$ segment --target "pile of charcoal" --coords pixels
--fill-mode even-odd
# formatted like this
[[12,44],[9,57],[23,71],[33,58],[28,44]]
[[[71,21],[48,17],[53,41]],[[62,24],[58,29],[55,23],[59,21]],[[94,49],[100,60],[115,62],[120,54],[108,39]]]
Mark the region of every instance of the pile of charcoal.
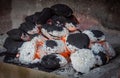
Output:
[[50,72],[62,67],[63,67],[69,63],[71,63],[75,71],[82,73],[87,73],[92,69],[90,68],[95,68],[96,66],[100,66],[109,63],[110,60],[116,55],[115,52],[107,41],[103,32],[99,30],[86,30],[82,31],[80,30],[78,25],[79,23],[75,16],[74,17],[73,12],[71,8],[64,4],[56,4],[52,6],[45,8],[40,12],[37,12],[32,15],[25,17],[25,22],[21,23],[19,27],[20,28],[13,29],[7,32],[8,36],[6,40],[5,39],[4,47],[8,50],[6,51],[1,54],[5,55],[4,62],[11,63],[27,67],[33,68],[37,67],[40,70]]

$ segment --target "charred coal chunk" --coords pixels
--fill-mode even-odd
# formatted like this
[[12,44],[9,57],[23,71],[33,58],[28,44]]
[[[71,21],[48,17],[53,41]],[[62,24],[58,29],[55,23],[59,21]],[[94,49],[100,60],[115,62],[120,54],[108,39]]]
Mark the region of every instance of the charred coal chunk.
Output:
[[7,55],[6,55],[3,61],[6,63],[14,63],[14,60],[15,56]]
[[80,49],[84,48],[88,48],[89,43],[90,41],[88,36],[84,34],[80,33],[74,33],[76,34],[71,34],[67,37],[67,41],[69,44],[74,46]]
[[2,52],[1,51],[0,56],[11,56],[15,57],[17,53],[11,53],[7,51],[3,51],[5,52]]
[[16,41],[8,37],[5,41],[4,45],[3,45],[7,50],[7,52],[13,53],[13,54],[18,52],[18,48],[21,47],[22,43],[23,45],[23,41]]
[[23,31],[22,31],[18,29],[13,29],[9,31],[8,30],[7,34],[10,38],[17,41],[21,41],[22,39],[21,38]]
[[27,22],[29,22],[35,25],[38,24],[45,24],[49,18],[51,18],[53,16],[53,12],[51,8],[45,8],[40,12],[36,12],[32,15],[26,17],[25,20]]
[[40,19],[42,12],[35,12],[33,19],[36,25],[38,19]]
[[98,38],[98,37],[102,37],[104,34],[102,31],[98,30],[91,30],[91,31],[94,35],[94,36]]
[[102,58],[101,59],[104,66],[107,62],[108,61],[105,53],[101,52],[100,51],[98,55]]
[[72,15],[73,13],[72,9],[68,6],[64,4],[56,4],[52,6],[51,5],[51,9],[53,9],[53,11],[56,15],[61,16],[68,17]]
[[32,15],[28,15],[30,16],[25,17],[25,21],[27,22],[31,22],[31,23],[35,24],[34,14]]
[[11,53],[6,51],[4,54],[5,57],[4,57],[3,61],[6,63],[10,63],[19,65],[20,64],[18,58],[16,58],[16,54],[18,53]]
[[63,29],[63,27],[53,26],[55,25],[44,24],[46,25],[44,25],[41,27],[49,32],[58,31],[62,31]]
[[24,32],[23,34],[22,32],[22,38],[24,41],[28,41],[32,39],[33,37],[38,36],[39,32],[39,28],[33,24],[29,22],[25,22],[21,24],[19,28],[20,30]]
[[14,57],[15,59],[17,52],[18,54],[18,48],[21,47],[22,43],[23,45],[23,41],[16,41],[8,37],[5,41],[4,45],[3,46],[8,50],[2,54],[5,54],[2,56],[5,56],[4,61],[4,62],[9,63],[14,63]]
[[47,46],[53,48],[56,46],[58,46],[58,45],[55,41],[51,40],[47,40],[46,43]]
[[[98,66],[102,65],[106,65],[104,64],[108,63],[109,60],[108,59],[106,54],[102,52],[96,53],[98,54],[94,53],[94,54],[96,58],[99,63],[97,64]],[[101,65],[100,63],[101,60]]]
[[66,18],[68,20],[65,22],[72,23],[75,25],[79,24],[79,22],[75,16],[73,15],[70,16]]
[[40,19],[41,12],[35,12],[35,13],[26,17],[25,20],[26,22],[30,22],[34,24],[35,25],[37,20],[38,20],[39,17]]
[[36,22],[36,24],[42,24],[42,25],[46,23],[48,19],[49,19],[53,16],[53,12],[51,8],[44,8],[38,18],[36,13],[36,19],[37,17]]
[[30,35],[26,32],[25,32],[20,29],[13,29],[7,32],[7,33],[9,37],[10,38],[16,41],[30,41],[28,40],[32,39],[33,36],[37,34]]
[[21,24],[19,28],[21,30],[27,33],[28,31],[33,30],[34,27],[35,29],[35,25],[30,22],[25,22]]
[[[38,64],[36,67],[38,67],[39,70],[47,72],[51,72],[55,70],[46,68],[39,63]],[[30,66],[31,66],[31,65],[30,64]]]
[[52,24],[56,26],[64,26],[66,22],[66,18],[62,16],[53,15],[55,16],[51,17]]
[[49,55],[44,56],[41,60],[41,65],[46,68],[49,69],[55,70],[56,69],[60,68],[60,63],[59,65],[60,59],[58,58],[57,57],[55,54],[51,54]]

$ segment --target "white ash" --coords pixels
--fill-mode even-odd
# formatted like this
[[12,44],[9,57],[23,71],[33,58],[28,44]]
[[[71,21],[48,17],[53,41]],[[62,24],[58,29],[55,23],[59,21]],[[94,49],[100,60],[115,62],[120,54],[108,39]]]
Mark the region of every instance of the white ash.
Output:
[[51,40],[55,42],[56,42],[57,46],[54,46],[54,48],[52,48],[46,45],[46,40],[45,42],[41,48],[41,50],[47,53],[48,54],[55,53],[59,53],[64,52],[65,48],[65,45],[63,41],[61,40]]
[[72,23],[66,23],[65,26],[69,31],[73,31],[76,30],[76,26]]
[[35,37],[38,42],[43,42],[47,40],[44,36],[40,34],[41,35],[39,35]]
[[74,69],[78,72],[84,73],[88,73],[90,70],[90,68],[94,67],[95,63],[96,63],[96,59],[95,59],[94,55],[91,50],[87,49],[79,49],[81,50],[77,51],[76,52],[71,54],[70,59],[71,57],[71,62]]
[[[100,66],[107,63],[110,61],[108,59],[109,58],[107,51],[100,43],[96,43],[91,45],[91,49],[95,56],[96,59],[96,65],[99,65]],[[108,58],[107,57],[108,57]]]
[[72,53],[79,50],[80,49],[72,45],[67,42],[66,43],[67,47],[70,52]]
[[94,53],[98,54],[100,52],[106,53],[105,50],[105,49],[101,44],[97,43],[91,45],[91,49]]
[[[34,37],[31,41],[24,42],[23,44],[19,49],[20,56],[19,57],[19,61],[24,64],[34,63],[34,55],[36,51],[36,43],[38,39],[38,37]],[[36,62],[38,62],[37,60]]]
[[46,36],[47,38],[52,39],[52,38],[47,31],[48,30],[46,30],[42,28],[41,30],[42,34]]
[[103,36],[96,38],[98,37],[94,37],[96,36],[90,31],[92,30],[85,30],[81,33],[87,34],[86,35],[90,38],[91,42],[95,42],[99,40],[100,41],[106,40],[105,39],[105,35],[101,35]]
[[63,37],[68,35],[69,33],[69,31],[65,28],[63,26],[63,30],[61,31],[56,31],[56,30],[48,32],[48,31],[42,28],[41,31],[44,35],[51,39],[55,39]]
[[48,32],[54,36],[61,37],[68,35],[68,33],[69,33],[67,29],[63,27],[63,30],[61,32],[59,31]]
[[57,54],[56,54],[58,59],[60,59],[60,63],[59,61],[60,67],[66,66],[65,65],[69,62],[64,58],[66,57],[61,56],[63,55]]
[[104,42],[104,44],[103,45],[99,43],[95,43],[91,45],[91,49],[93,52],[99,54],[97,53],[102,52],[105,53],[108,57],[109,55],[110,60],[111,59],[114,57],[115,57],[116,54],[114,50],[110,44],[108,42]]
[[[103,63],[101,57],[102,56],[96,55],[95,54],[96,62],[95,64],[100,66],[104,64]],[[106,62],[107,64],[107,61]]]

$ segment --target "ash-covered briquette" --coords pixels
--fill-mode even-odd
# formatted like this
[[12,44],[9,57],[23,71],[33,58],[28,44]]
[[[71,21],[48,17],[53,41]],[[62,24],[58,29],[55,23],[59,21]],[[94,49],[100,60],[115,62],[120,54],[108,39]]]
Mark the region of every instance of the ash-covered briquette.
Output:
[[53,40],[47,40],[46,42],[46,46],[52,48],[57,47],[58,46],[57,42],[56,42]]
[[10,38],[14,40],[21,41],[22,40],[21,37],[23,33],[24,35],[24,32],[19,29],[13,29],[9,31],[8,30],[7,34],[9,37]]
[[[35,58],[34,54],[35,55],[35,52],[36,52],[36,41],[37,41],[38,37],[34,37],[31,41],[24,42],[23,45],[19,48],[19,61],[20,61],[20,63],[22,63],[22,64],[30,64],[30,63],[35,63],[39,61],[39,59]],[[34,59],[35,58],[35,59]]]
[[71,22],[67,23],[69,22],[65,23],[65,27],[70,31],[68,32],[73,32],[79,30],[76,28],[77,26]]
[[50,54],[45,56],[41,59],[41,63],[40,64],[44,67],[48,69],[53,69],[54,70],[60,68],[60,63],[59,65],[60,59],[56,57],[58,56],[54,54]]
[[55,25],[52,25],[46,24],[41,27],[46,30],[47,30],[47,32],[59,31],[63,31],[63,27],[53,26]]
[[41,48],[42,52],[43,51],[47,54],[56,53],[60,53],[64,51],[65,49],[65,45],[63,41],[59,40],[46,40],[42,47]]
[[60,27],[52,25],[46,24],[47,25],[43,25],[41,29],[42,34],[49,38],[50,39],[60,39],[60,38],[65,36],[69,34],[69,31],[64,27]]
[[93,43],[95,44],[91,44],[90,49],[96,54],[100,53],[98,52],[103,52],[107,54],[105,48],[99,43]]
[[[22,28],[18,29],[13,29],[7,32],[7,33],[9,37],[10,38],[16,41],[28,41],[34,37],[35,36],[37,36],[39,31],[37,27],[36,27],[34,28],[32,29],[34,30],[30,30],[25,32],[22,30],[20,29]],[[24,26],[23,28],[25,28]]]
[[34,29],[27,32],[25,32],[20,29],[13,29],[7,32],[7,33],[9,37],[10,38],[16,41],[29,41],[30,40],[34,37],[39,35],[38,32],[39,32],[38,28],[34,27],[36,28],[32,28]]
[[98,66],[103,65],[107,63],[108,63],[110,56],[107,56],[110,54],[108,54],[106,49],[105,51],[105,49],[101,44],[97,43],[96,43],[91,46],[91,50],[95,56],[96,60],[96,65],[100,65]]
[[76,33],[68,35],[67,39],[67,43],[70,45],[74,46],[80,49],[84,48],[88,48],[88,46],[90,41],[88,36],[82,33]]
[[96,65],[100,65],[98,66],[102,65],[106,65],[104,64],[108,63],[109,59],[108,61],[109,57],[106,56],[108,55],[104,54],[106,53],[100,52],[97,54],[94,53],[96,60]]
[[99,30],[84,30],[83,33],[87,35],[88,35],[89,39],[90,37],[91,42],[95,42],[104,41],[105,40],[105,36],[103,32]]
[[76,18],[75,19],[74,15],[70,16],[71,17],[66,17],[54,15],[51,19],[48,20],[47,24],[54,25],[52,26],[64,27],[68,29],[69,31],[73,31],[72,32],[77,30],[77,26],[78,22]]
[[52,24],[53,25],[58,26],[61,27],[59,26],[64,26],[66,21],[66,18],[62,16],[59,16],[55,15],[50,18],[52,19],[49,19]]
[[71,57],[71,62],[74,69],[78,72],[85,73],[83,74],[88,73],[89,73],[90,70],[93,66],[94,68],[94,66],[96,62],[96,60],[91,50],[87,49],[81,49],[77,51],[76,52],[71,54],[70,59]]
[[51,8],[56,15],[61,16],[68,17],[72,15],[73,13],[72,9],[68,6],[64,4],[56,4],[52,6],[51,7]]
[[52,70],[57,69],[66,65],[68,62],[65,58],[66,57],[61,56],[63,55],[52,53],[54,54],[51,54],[44,56],[41,60],[40,64],[44,67],[48,69],[54,69]]
[[94,36],[98,38],[98,37],[102,37],[104,34],[102,31],[98,30],[91,30],[91,31],[94,35]]
[[67,23],[72,23],[76,28],[76,26],[78,23],[78,22],[75,16],[73,15],[69,16],[71,17],[66,17],[54,15],[55,16],[50,17],[52,18],[48,20],[48,23],[52,24],[52,25],[65,27],[66,22]]
[[[25,33],[27,33],[25,34],[32,37],[35,36],[37,34],[39,34],[39,30],[40,31],[38,27],[33,24],[32,24],[29,22],[25,22],[21,24],[19,28],[19,29]],[[24,35],[24,34],[23,33],[23,35]]]

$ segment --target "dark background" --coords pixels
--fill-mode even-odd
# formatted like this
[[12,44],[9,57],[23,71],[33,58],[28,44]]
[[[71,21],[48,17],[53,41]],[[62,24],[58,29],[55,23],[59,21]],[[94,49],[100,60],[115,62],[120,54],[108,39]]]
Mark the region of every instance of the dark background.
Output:
[[25,16],[32,14],[37,11],[41,11],[41,9],[45,8],[43,7],[48,7],[54,4],[58,3],[62,3],[66,4],[72,8],[76,16],[79,17],[79,14],[90,15],[95,18],[97,18],[97,20],[101,22],[101,24],[105,27],[114,29],[119,30],[120,30],[120,0],[0,0],[0,33],[4,33],[9,30],[9,29],[18,27],[21,22],[23,22]]

